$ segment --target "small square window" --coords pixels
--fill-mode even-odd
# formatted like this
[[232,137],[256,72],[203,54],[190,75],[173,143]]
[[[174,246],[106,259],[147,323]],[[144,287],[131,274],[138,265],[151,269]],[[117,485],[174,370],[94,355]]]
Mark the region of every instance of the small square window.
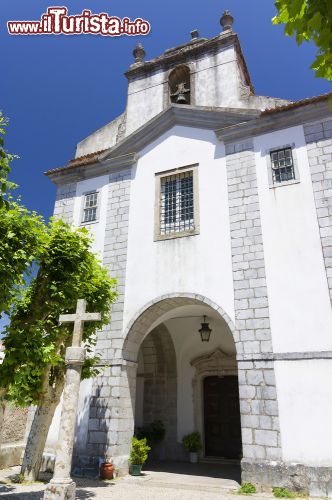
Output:
[[87,223],[92,222],[97,220],[98,197],[98,192],[93,192],[91,193],[85,194],[84,199],[83,215],[82,220],[83,223]]
[[281,149],[270,152],[271,163],[272,171],[273,184],[295,180],[295,176],[294,163],[292,153],[292,149],[289,147]]

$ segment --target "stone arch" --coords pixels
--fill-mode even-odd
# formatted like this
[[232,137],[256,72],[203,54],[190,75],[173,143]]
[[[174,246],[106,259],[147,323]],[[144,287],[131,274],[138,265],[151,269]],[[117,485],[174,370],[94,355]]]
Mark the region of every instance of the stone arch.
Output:
[[[278,460],[281,456],[277,401],[273,361],[266,358],[264,353],[259,352],[253,356],[253,348],[257,350],[259,342],[252,339],[252,332],[242,328],[241,335],[226,312],[217,304],[201,294],[185,293],[173,293],[163,295],[144,305],[132,318],[122,333],[124,341],[122,351],[119,351],[116,364],[111,368],[112,372],[108,387],[103,387],[103,393],[96,398],[94,411],[98,414],[100,408],[113,418],[105,436],[100,431],[91,433],[91,445],[100,447],[114,458],[114,463],[120,472],[128,470],[128,460],[134,428],[134,421],[137,363],[139,349],[145,337],[155,328],[162,323],[165,314],[179,307],[189,305],[206,305],[216,312],[225,323],[233,339],[236,352],[238,375],[243,449],[243,466],[251,468],[250,460],[258,454],[260,459],[265,460],[273,459]],[[264,421],[265,428],[260,428],[259,421]],[[98,427],[105,426],[105,422],[101,422]],[[251,478],[249,471],[245,478]],[[101,438],[103,444],[99,445]],[[261,336],[266,333],[261,331]]]
[[125,329],[124,334],[123,357],[126,361],[137,362],[138,352],[140,346],[151,327],[161,316],[175,308],[186,305],[207,305],[217,312],[226,323],[233,337],[237,351],[237,345],[239,340],[237,331],[234,324],[226,312],[217,304],[203,295],[188,293],[174,293],[161,296],[149,302],[138,311],[130,321]]
[[[183,65],[176,66],[169,74],[168,78],[169,94],[171,103],[189,105],[191,104],[191,80],[190,69],[187,65],[181,64]],[[179,100],[180,97],[181,103]]]

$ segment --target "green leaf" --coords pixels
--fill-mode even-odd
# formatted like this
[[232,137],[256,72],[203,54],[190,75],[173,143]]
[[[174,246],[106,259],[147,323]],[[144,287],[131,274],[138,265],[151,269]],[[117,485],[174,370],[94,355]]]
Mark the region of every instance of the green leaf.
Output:
[[278,13],[272,20],[272,24],[285,24],[284,31],[287,36],[294,36],[298,45],[301,45],[305,41],[311,41],[317,46],[318,52],[317,58],[311,66],[314,70],[317,77],[322,77],[332,81],[332,10],[330,1],[314,0],[275,0],[275,6]]

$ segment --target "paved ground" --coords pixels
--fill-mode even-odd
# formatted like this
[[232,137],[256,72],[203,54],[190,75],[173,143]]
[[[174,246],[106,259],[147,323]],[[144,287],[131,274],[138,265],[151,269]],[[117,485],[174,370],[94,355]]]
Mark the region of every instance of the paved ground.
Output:
[[[156,467],[152,467],[153,470],[144,471],[143,475],[137,478],[130,476],[108,482],[86,479],[76,478],[77,488],[77,499],[116,500],[243,500],[247,497],[236,494],[239,487],[238,481],[238,469],[233,466],[213,466],[205,464],[194,465],[177,463],[164,466],[162,471]],[[11,481],[19,471],[18,467],[0,471],[0,498],[11,500],[41,500],[43,496],[43,491],[50,476],[44,474],[41,478],[43,482],[26,485],[16,484]],[[269,493],[257,493],[249,498],[262,499],[270,499],[275,497]]]

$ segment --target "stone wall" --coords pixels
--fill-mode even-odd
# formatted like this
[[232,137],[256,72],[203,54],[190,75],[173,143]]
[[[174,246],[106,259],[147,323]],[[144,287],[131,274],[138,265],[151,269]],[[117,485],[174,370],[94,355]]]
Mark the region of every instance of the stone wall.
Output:
[[179,458],[179,447],[177,441],[177,377],[176,356],[172,339],[165,325],[161,324],[152,331],[142,343],[141,350],[144,362],[144,372],[140,375],[144,377],[144,387],[143,394],[137,394],[136,397],[143,397],[143,428],[156,421],[162,421],[165,427],[166,432],[164,441],[153,451],[156,458],[160,458],[175,459]]
[[114,358],[121,359],[123,320],[123,312],[125,288],[125,281],[127,257],[127,248],[130,196],[131,170],[128,170],[110,174],[105,241],[103,260],[103,265],[108,268],[111,276],[117,280],[118,299],[112,306],[111,322],[98,335],[96,349],[96,354],[104,360],[114,360]]
[[4,422],[2,434],[2,443],[5,444],[22,442],[25,437],[26,427],[29,409],[27,408],[22,408],[7,404],[4,417]]
[[136,363],[125,363],[122,358],[123,307],[124,301],[128,230],[131,171],[127,170],[110,174],[107,213],[107,220],[103,261],[104,266],[109,269],[111,277],[117,280],[118,299],[112,307],[110,324],[104,327],[97,335],[96,354],[101,358],[102,374],[94,379],[90,403],[90,410],[86,453],[82,455],[75,454],[73,461],[74,471],[79,474],[94,475],[98,473],[99,459],[105,456],[117,456],[116,467],[125,471],[127,467],[128,445],[134,432],[133,413],[135,406],[135,389]]
[[308,155],[316,208],[322,247],[331,302],[332,304],[332,120],[305,125],[304,128],[305,137],[307,145]]
[[61,186],[57,187],[56,200],[53,214],[55,218],[60,219],[68,223],[72,223],[73,219],[74,202],[76,193],[76,183],[68,184]]
[[238,366],[243,449],[243,460],[251,462],[277,460],[281,458],[281,449],[276,388],[273,361],[269,360],[272,350],[268,297],[266,282],[264,255],[256,174],[255,160],[252,141],[237,144],[226,145],[226,156],[232,253],[233,279],[234,283],[236,343]]

